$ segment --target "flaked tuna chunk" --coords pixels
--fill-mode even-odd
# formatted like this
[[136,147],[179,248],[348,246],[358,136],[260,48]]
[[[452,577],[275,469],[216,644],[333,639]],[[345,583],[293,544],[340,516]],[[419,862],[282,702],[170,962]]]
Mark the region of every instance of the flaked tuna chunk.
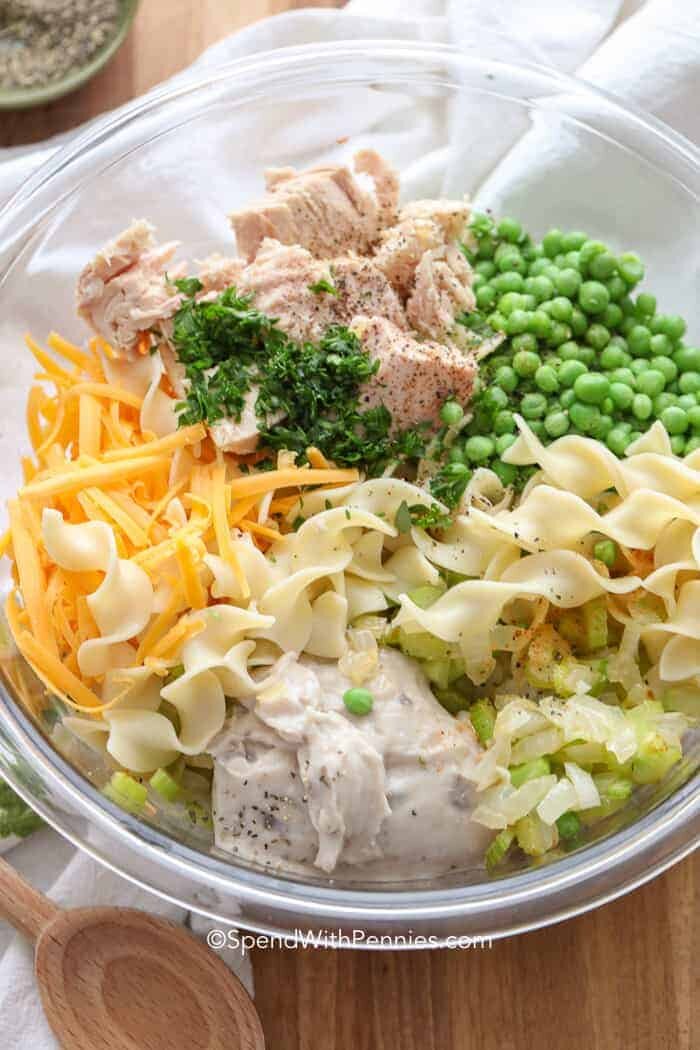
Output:
[[375,262],[384,273],[401,298],[405,300],[412,292],[417,267],[425,252],[437,250],[453,243],[462,236],[470,215],[470,207],[467,201],[435,200],[419,200],[406,205],[400,212],[397,223],[383,230],[374,257]]
[[244,260],[225,256],[218,253],[214,253],[198,263],[199,271],[197,275],[203,286],[202,291],[195,297],[199,300],[209,298],[213,298],[231,286],[237,286],[245,266]]
[[[165,271],[177,248],[177,241],[158,246],[154,237],[154,228],[147,222],[139,219],[102,249],[80,274],[76,295],[78,312],[96,334],[103,338],[118,351],[125,353],[133,348],[140,334],[162,320],[173,316],[182,299],[165,280]],[[179,269],[171,272],[171,276],[179,276]]]
[[368,175],[373,181],[380,212],[380,223],[381,227],[393,225],[397,221],[400,180],[398,174],[379,154],[372,150],[366,149],[358,152],[354,158],[355,172]]
[[381,362],[378,371],[365,386],[361,394],[361,407],[366,409],[384,405],[391,413],[394,430],[415,426],[423,422],[437,423],[441,407],[447,399],[453,397],[464,405],[471,398],[476,372],[474,361],[456,348],[433,342],[419,342],[408,333],[398,328],[383,317],[359,316],[352,320],[351,328],[358,336],[371,358]]
[[[319,341],[329,326],[335,324],[346,324],[358,313],[381,314],[400,327],[406,328],[404,312],[398,298],[385,277],[370,259],[354,256],[346,256],[327,261],[315,259],[307,249],[297,246],[286,246],[269,238],[263,242],[255,260],[243,270],[237,283],[239,292],[254,294],[254,306],[262,312],[277,319],[282,330],[298,341]],[[320,290],[319,282],[326,282],[333,292]]]
[[449,337],[455,326],[457,315],[474,310],[475,298],[471,285],[473,277],[472,269],[454,242],[444,247],[426,252],[421,259],[415,271],[413,289],[406,304],[406,315],[413,329],[421,335],[431,339],[443,340]]
[[369,175],[374,189],[365,188],[346,166],[317,167],[301,173],[292,168],[274,169],[266,174],[266,195],[260,200],[232,213],[230,219],[236,238],[239,254],[252,262],[266,237],[288,245],[300,245],[319,258],[328,258],[352,251],[365,255],[377,241],[384,222],[392,216],[395,205],[395,192],[392,186],[393,174],[378,155],[363,151],[358,172]]

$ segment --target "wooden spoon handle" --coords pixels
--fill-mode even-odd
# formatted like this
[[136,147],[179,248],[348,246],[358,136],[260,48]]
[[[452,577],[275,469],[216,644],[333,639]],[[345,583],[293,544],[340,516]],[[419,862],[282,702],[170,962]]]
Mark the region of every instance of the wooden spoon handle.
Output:
[[60,909],[41,893],[32,887],[12,868],[4,860],[0,859],[0,917],[8,921],[21,933],[31,940],[36,941],[43,930],[58,914]]

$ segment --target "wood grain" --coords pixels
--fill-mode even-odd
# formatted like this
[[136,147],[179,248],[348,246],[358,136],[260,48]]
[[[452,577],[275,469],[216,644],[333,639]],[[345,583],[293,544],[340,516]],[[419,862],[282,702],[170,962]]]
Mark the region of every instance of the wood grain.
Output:
[[[395,953],[257,950],[254,954],[257,1005],[262,1015],[268,1046],[284,1050],[524,1050],[698,1050],[700,1046],[700,1001],[697,994],[700,930],[700,854],[640,890],[590,914],[549,929],[494,944],[492,950]],[[250,22],[295,6],[342,6],[342,1],[260,0],[143,0],[133,31],[121,52],[103,74],[79,93],[41,110],[0,117],[0,145],[34,141],[71,127],[138,94],[187,65],[207,45]]]

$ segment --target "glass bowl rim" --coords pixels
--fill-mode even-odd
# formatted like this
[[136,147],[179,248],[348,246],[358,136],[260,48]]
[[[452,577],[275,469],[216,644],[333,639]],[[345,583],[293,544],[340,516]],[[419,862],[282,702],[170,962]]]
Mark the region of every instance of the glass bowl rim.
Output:
[[[3,685],[0,689],[0,719],[15,743],[28,747],[40,771],[86,821],[100,824],[117,846],[120,841],[152,859],[155,872],[162,865],[176,874],[206,873],[210,885],[217,885],[243,903],[255,900],[274,909],[300,911],[310,919],[354,918],[357,922],[370,918],[410,921],[421,918],[445,918],[488,913],[489,904],[514,908],[536,897],[544,899],[560,890],[579,886],[575,902],[550,915],[546,911],[525,923],[499,926],[494,937],[532,929],[573,916],[616,897],[645,882],[691,852],[700,842],[700,776],[697,772],[684,785],[630,825],[546,867],[472,884],[442,889],[343,889],[298,881],[292,876],[255,871],[187,846],[113,805],[57,752]],[[700,175],[700,149],[683,136],[655,118],[582,80],[538,64],[518,64],[471,56],[450,45],[375,39],[311,44],[279,49],[227,62],[149,93],[144,97],[94,121],[36,170],[0,210],[0,233],[12,225],[13,212],[27,204],[38,191],[106,137],[168,103],[222,83],[251,76],[259,83],[301,72],[313,59],[336,69],[362,58],[405,62],[401,79],[426,77],[418,61],[447,62],[450,66],[539,77],[549,88],[591,98],[640,126],[687,162]],[[131,881],[141,882],[57,819],[53,810],[35,798],[0,752],[0,763],[9,782],[58,832]],[[594,886],[597,877],[634,858],[635,870],[617,883]],[[140,883],[156,894],[174,899],[195,911],[218,918],[217,913],[172,896],[155,885]],[[354,79],[347,70],[340,79]],[[239,925],[251,926],[242,918]]]

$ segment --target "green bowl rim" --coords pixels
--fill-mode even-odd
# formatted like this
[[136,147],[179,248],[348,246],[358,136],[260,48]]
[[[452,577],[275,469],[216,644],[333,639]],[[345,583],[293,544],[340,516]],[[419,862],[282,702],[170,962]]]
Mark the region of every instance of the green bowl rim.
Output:
[[26,89],[0,89],[0,110],[20,110],[52,102],[81,87],[101,70],[110,61],[122,44],[132,24],[139,5],[139,0],[121,0],[122,7],[119,24],[116,32],[90,62],[60,80],[41,87]]

